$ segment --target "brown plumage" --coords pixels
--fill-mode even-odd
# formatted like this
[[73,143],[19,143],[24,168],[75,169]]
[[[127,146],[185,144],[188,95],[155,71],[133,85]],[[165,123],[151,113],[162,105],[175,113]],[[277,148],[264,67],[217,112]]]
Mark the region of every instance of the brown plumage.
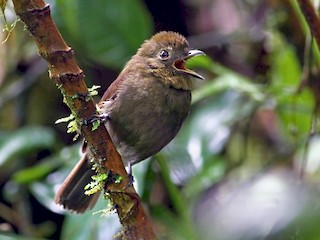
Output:
[[[174,138],[188,114],[191,100],[191,77],[203,79],[203,77],[185,67],[185,61],[193,56],[205,54],[198,50],[190,50],[187,40],[180,34],[173,32],[161,32],[156,34],[150,39],[145,41],[128,63],[118,77],[105,92],[98,105],[99,114],[109,117],[105,125],[125,165],[132,165],[153,155],[159,151]],[[87,157],[89,150],[85,150],[84,156],[69,175],[58,192],[55,199],[56,203],[63,205],[65,209],[80,213],[92,208],[95,204],[99,194],[89,195],[84,195],[84,186],[88,184],[95,173],[91,168],[91,164]]]

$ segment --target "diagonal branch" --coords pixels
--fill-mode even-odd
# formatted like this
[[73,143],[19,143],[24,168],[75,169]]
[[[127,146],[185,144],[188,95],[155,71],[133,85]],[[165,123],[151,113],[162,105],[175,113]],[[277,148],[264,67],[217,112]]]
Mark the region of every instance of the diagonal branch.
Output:
[[73,50],[66,44],[51,17],[49,5],[42,0],[13,0],[15,10],[17,14],[26,25],[37,45],[39,54],[47,61],[49,69],[49,75],[63,95],[65,103],[67,104],[75,117],[80,128],[81,133],[87,141],[94,159],[102,164],[113,176],[121,176],[123,180],[119,183],[111,183],[106,185],[105,190],[109,195],[110,199],[117,211],[120,221],[124,228],[124,232],[123,239],[155,239],[151,224],[144,212],[140,198],[132,186],[126,187],[130,180],[126,172],[120,156],[116,150],[103,123],[94,131],[92,131],[92,126],[81,124],[82,120],[88,119],[96,113],[95,103],[89,93],[84,80],[84,74],[75,61]]
[[320,20],[316,10],[314,6],[310,0],[297,0],[297,1],[302,12],[306,20],[312,34],[315,37],[318,47],[320,47]]

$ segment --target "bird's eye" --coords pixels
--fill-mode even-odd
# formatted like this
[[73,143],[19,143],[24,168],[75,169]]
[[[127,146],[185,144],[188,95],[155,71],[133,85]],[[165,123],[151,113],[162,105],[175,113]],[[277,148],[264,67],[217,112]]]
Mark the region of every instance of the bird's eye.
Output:
[[169,58],[169,54],[167,50],[161,50],[160,55],[159,53],[160,58],[165,60]]

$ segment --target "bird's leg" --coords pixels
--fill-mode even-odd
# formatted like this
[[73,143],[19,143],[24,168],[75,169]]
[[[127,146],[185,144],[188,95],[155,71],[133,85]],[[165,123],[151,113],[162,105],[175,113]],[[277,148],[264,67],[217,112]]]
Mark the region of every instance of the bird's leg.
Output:
[[133,185],[134,181],[134,178],[132,174],[132,164],[129,162],[126,168],[129,178],[129,180],[125,187],[126,188]]
[[94,115],[91,117],[84,119],[82,119],[81,124],[84,125],[88,125],[94,123],[96,121],[100,121],[102,123],[106,122],[111,119],[110,118],[110,117],[108,113],[104,113],[106,114],[100,114]]
[[100,113],[103,111],[97,106],[96,105],[97,110],[97,114],[96,114],[91,117],[84,119],[82,119],[81,124],[86,125],[92,124],[93,123],[97,121],[99,121],[101,123],[108,122],[106,121],[110,120],[110,117],[108,112],[104,113]]
[[98,115],[97,113],[95,116],[94,115],[96,121],[97,120],[98,120],[103,123],[109,120],[110,120],[109,112],[107,111],[106,110],[106,106],[105,106],[108,101],[106,101],[102,103],[103,108],[100,108],[99,105],[96,105]]
[[94,116],[95,120],[98,120],[103,123],[109,121],[107,120],[111,120],[110,119],[109,113],[102,113],[104,114],[99,114]]

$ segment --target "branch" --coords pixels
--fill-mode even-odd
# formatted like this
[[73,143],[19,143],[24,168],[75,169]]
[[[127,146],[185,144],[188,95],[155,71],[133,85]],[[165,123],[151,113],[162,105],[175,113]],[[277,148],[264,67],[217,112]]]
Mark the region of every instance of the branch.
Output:
[[84,80],[84,74],[75,61],[73,50],[66,44],[51,17],[49,5],[42,0],[13,0],[14,6],[16,13],[26,25],[37,45],[39,54],[47,61],[49,69],[49,75],[63,95],[64,101],[69,107],[72,113],[75,117],[80,128],[81,133],[87,141],[95,161],[102,163],[103,167],[108,170],[108,174],[114,176],[121,176],[122,180],[120,183],[111,182],[106,185],[105,190],[109,195],[110,199],[117,211],[120,221],[124,228],[124,232],[123,239],[155,239],[151,224],[144,212],[140,198],[132,186],[127,187],[130,180],[125,169],[120,156],[116,150],[103,123],[93,132],[92,127],[81,123],[92,116],[96,113],[95,103],[89,93]]
[[297,1],[302,12],[306,20],[312,34],[315,37],[318,47],[320,47],[320,21],[317,13],[314,6],[310,0],[297,0]]

